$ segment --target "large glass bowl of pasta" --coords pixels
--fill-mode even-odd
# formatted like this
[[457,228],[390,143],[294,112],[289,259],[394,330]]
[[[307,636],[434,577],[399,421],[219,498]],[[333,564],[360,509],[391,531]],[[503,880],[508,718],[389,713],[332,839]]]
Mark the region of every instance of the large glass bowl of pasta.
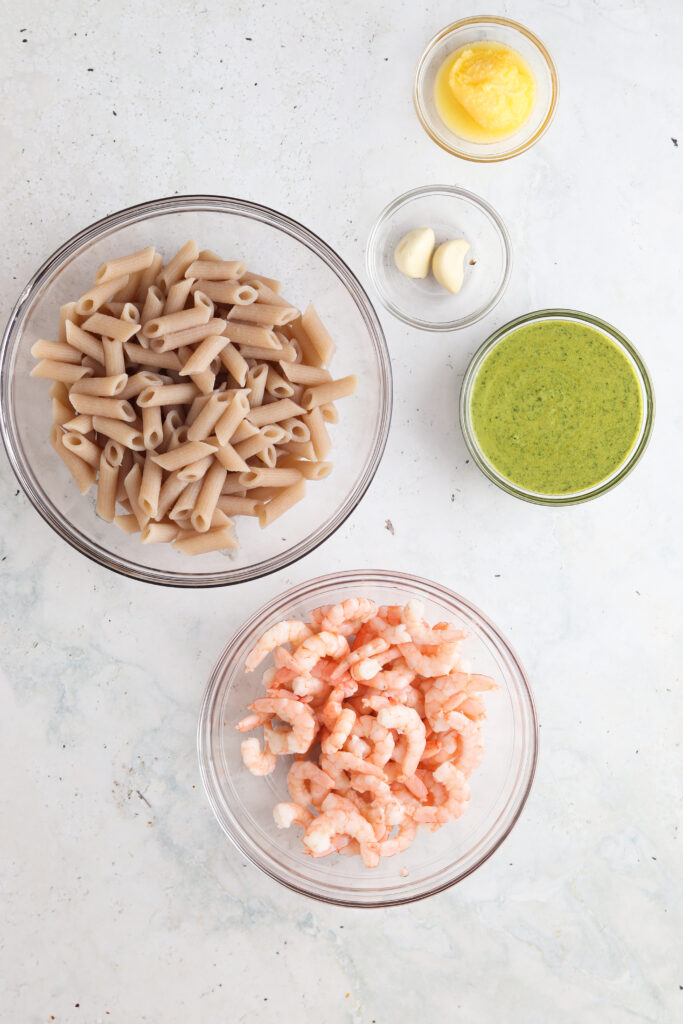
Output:
[[[364,569],[316,578],[284,593],[254,613],[232,637],[219,658],[206,688],[198,728],[198,755],[203,782],[218,824],[243,856],[274,879],[292,890],[326,902],[355,907],[378,907],[405,904],[443,891],[471,874],[492,855],[517,823],[532,785],[537,757],[537,721],[533,698],[523,668],[509,644],[490,620],[467,600],[438,583],[396,572]],[[266,657],[252,672],[245,669],[245,659],[266,630],[283,620],[315,621],[316,609],[356,599],[373,601],[378,606],[405,606],[409,601],[420,602],[425,621],[463,631],[460,668],[474,679],[489,676],[496,685],[482,695],[487,715],[479,730],[484,756],[469,776],[470,799],[463,814],[434,831],[421,827],[411,844],[367,867],[362,856],[334,852],[313,857],[297,825],[286,828],[274,808],[293,799],[289,777],[295,757],[277,756],[275,769],[258,777],[244,766],[242,744],[261,730],[242,732],[235,726],[249,714],[248,706],[265,695],[264,682],[272,682],[274,653]],[[395,778],[388,770],[397,766],[389,760],[380,771],[380,781]],[[434,748],[445,733],[426,733]],[[316,760],[315,743],[302,758]],[[352,733],[341,753],[351,750]],[[379,774],[371,765],[364,770]]]
[[237,584],[283,568],[319,545],[341,525],[363,497],[380,463],[388,434],[392,401],[391,367],[382,329],[370,300],[351,270],[323,240],[289,217],[252,202],[215,196],[185,196],[153,200],[108,216],[71,238],[44,263],[22,291],[1,340],[1,433],[14,472],[35,509],[64,540],[94,561],[129,577],[159,584],[190,587]]

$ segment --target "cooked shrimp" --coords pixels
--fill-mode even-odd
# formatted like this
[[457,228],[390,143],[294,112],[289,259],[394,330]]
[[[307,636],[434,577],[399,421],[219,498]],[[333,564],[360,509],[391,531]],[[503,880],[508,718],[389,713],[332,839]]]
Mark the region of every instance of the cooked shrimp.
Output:
[[361,855],[366,866],[374,866],[380,857],[376,848],[374,832],[369,822],[356,809],[352,811],[339,808],[326,810],[311,822],[304,833],[303,842],[312,853],[324,853],[331,847],[333,838],[338,835],[347,835],[358,841],[360,845]]
[[479,766],[483,757],[483,743],[481,731],[479,727],[475,726],[468,734],[461,734],[459,741],[459,749],[456,761],[457,766],[463,774],[467,777]]
[[305,807],[312,805],[318,807],[335,785],[335,781],[325,772],[312,761],[297,761],[292,764],[287,775],[287,783],[290,795],[294,802]]
[[392,732],[384,726],[380,724],[375,716],[369,715],[364,715],[357,718],[353,728],[353,733],[357,736],[370,741],[370,752],[367,759],[382,768],[390,759],[394,751],[395,743]]
[[273,817],[278,828],[282,829],[287,828],[294,824],[307,828],[313,820],[313,814],[298,803],[282,802],[275,805],[273,812]]
[[261,726],[270,719],[268,715],[252,713],[239,721],[236,726],[236,729],[242,732],[249,731],[254,728]]
[[390,624],[378,615],[369,621],[369,625],[376,635],[384,639],[391,645],[410,642],[410,635],[405,625],[400,622],[395,625]]
[[420,601],[410,600],[403,609],[402,621],[410,635],[412,642],[416,644],[435,645],[447,642],[458,642],[467,636],[466,632],[446,623],[440,623],[433,627],[429,627],[423,620],[424,610],[424,605]]
[[338,664],[331,677],[335,679],[347,672],[350,668],[360,662],[371,658],[388,650],[390,645],[385,640],[380,637],[374,637],[374,638],[350,651]]
[[452,817],[459,817],[465,809],[470,797],[469,787],[464,774],[460,769],[449,763],[443,763],[434,773],[434,779],[445,787],[447,794],[447,799],[444,805]]
[[289,753],[305,753],[309,748],[315,736],[318,726],[314,715],[307,706],[296,699],[270,698],[259,698],[250,705],[250,709],[256,712],[274,715],[291,726],[287,741],[287,749]]
[[350,777],[351,788],[359,793],[368,793],[375,797],[388,797],[391,791],[388,783],[377,777],[369,774],[353,773]]
[[370,744],[359,736],[352,733],[344,743],[343,748],[363,760],[365,760],[370,755],[372,748]]
[[343,709],[343,701],[357,691],[357,686],[356,682],[351,680],[347,683],[340,683],[332,689],[320,713],[320,717],[324,725],[331,731],[333,728]]
[[379,843],[379,850],[380,856],[386,857],[390,857],[404,851],[411,845],[415,838],[417,833],[417,825],[409,818],[405,818],[398,827],[397,835],[384,840]]
[[365,679],[364,682],[370,687],[379,691],[383,691],[389,689],[402,689],[409,686],[415,678],[416,674],[401,658],[402,663],[391,669],[384,670],[372,677]]
[[305,623],[299,620],[286,620],[277,624],[266,631],[246,658],[245,667],[247,672],[253,671],[272,650],[287,643],[298,645],[311,636],[312,631]]
[[382,769],[378,766],[369,762],[363,761],[347,751],[340,751],[326,755],[327,761],[336,768],[340,768],[345,771],[370,774],[382,779],[384,777]]
[[444,675],[435,679],[432,685],[425,694],[424,699],[425,714],[434,732],[444,732],[450,729],[464,733],[472,729],[472,724],[460,709],[467,696],[466,692],[461,689],[460,673],[455,673],[451,675]]
[[320,633],[309,635],[297,648],[293,655],[293,660],[301,674],[310,674],[315,665],[321,658],[328,657],[337,659],[345,657],[349,651],[348,643],[345,638],[327,631],[321,631]]
[[403,611],[403,607],[399,605],[385,606],[387,605],[378,607],[378,616],[390,625],[399,625],[402,621]]
[[330,688],[327,682],[314,676],[302,675],[295,675],[291,681],[291,689],[294,694],[299,697],[317,697]]
[[360,623],[364,622],[375,617],[377,613],[377,605],[373,601],[366,598],[351,598],[329,608],[320,623],[321,630],[339,631],[339,627],[350,620]]
[[322,754],[320,758],[320,766],[324,773],[333,780],[334,789],[338,794],[343,794],[350,790],[350,780],[348,775],[342,766],[332,760],[330,756]]
[[406,737],[407,749],[402,764],[404,775],[413,776],[417,768],[425,746],[426,738],[425,727],[420,717],[415,710],[401,705],[397,705],[393,707],[382,709],[377,715],[380,725],[393,730]]
[[346,741],[352,730],[356,719],[356,714],[351,708],[345,708],[341,712],[329,733],[325,738],[321,740],[321,748],[325,754],[331,754],[339,751]]
[[428,653],[423,653],[415,643],[398,643],[400,651],[409,667],[418,674],[427,678],[440,676],[448,674],[458,663],[459,655],[459,645],[455,643],[444,643],[435,645]]
[[255,736],[242,742],[240,747],[242,759],[245,766],[253,775],[262,776],[272,773],[276,765],[276,757],[266,746],[262,752],[259,741]]

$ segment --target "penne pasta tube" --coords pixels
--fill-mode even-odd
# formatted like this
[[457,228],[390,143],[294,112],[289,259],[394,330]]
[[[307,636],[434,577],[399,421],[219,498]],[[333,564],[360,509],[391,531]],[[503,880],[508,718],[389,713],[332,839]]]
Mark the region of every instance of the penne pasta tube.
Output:
[[228,475],[222,489],[221,494],[231,496],[239,496],[244,497],[246,492],[237,481],[238,473],[228,472]]
[[316,407],[330,403],[353,394],[357,388],[358,380],[357,375],[351,375],[314,386],[305,390],[302,399],[302,406],[309,411]]
[[140,505],[139,497],[142,478],[142,471],[139,465],[135,463],[124,478],[124,489],[132,511],[138,522],[140,529],[144,528],[150,518]]
[[283,468],[277,467],[270,469],[250,469],[240,474],[238,482],[247,490],[257,487],[288,487],[302,479],[302,474],[297,468]]
[[339,422],[339,414],[337,409],[333,402],[329,402],[321,405],[320,407],[323,419],[326,423],[331,423],[333,424]]
[[67,343],[84,354],[104,365],[104,355],[102,342],[86,331],[71,321],[66,321],[65,327]]
[[259,427],[285,419],[299,416],[304,413],[304,409],[288,398],[287,398],[250,409],[248,416],[249,421],[255,426]]
[[92,370],[94,376],[103,376],[106,372],[104,365],[89,356],[85,355],[81,359],[81,365]]
[[190,379],[196,386],[202,394],[209,395],[214,389],[216,374],[209,368],[205,370],[190,374]]
[[214,446],[201,441],[190,441],[170,451],[156,455],[150,456],[162,469],[170,471],[176,470],[213,454],[216,450]]
[[168,514],[168,518],[176,522],[189,520],[201,487],[201,481],[196,481],[186,485]]
[[322,367],[325,362],[309,338],[302,325],[301,320],[297,320],[287,325],[285,330],[290,338],[297,343],[302,354],[302,360],[304,364],[316,367]]
[[91,415],[78,414],[62,424],[67,431],[83,434],[90,434],[93,430],[93,421]]
[[154,462],[150,453],[148,452],[143,467],[138,499],[140,507],[145,515],[151,518],[156,518],[163,474],[161,467]]
[[241,306],[252,304],[256,301],[258,294],[254,288],[241,282],[224,280],[220,281],[204,279],[196,283],[202,292],[215,302]]
[[123,465],[126,450],[123,445],[111,439],[108,439],[103,449],[106,459],[109,464],[118,468]]
[[277,446],[285,441],[289,440],[289,436],[286,430],[279,423],[267,425],[261,429],[262,435],[267,438],[270,444]]
[[235,444],[254,436],[260,433],[259,429],[251,423],[245,418],[239,423],[232,436],[230,443]]
[[124,352],[133,364],[169,370],[179,371],[181,364],[175,352],[157,352],[148,350],[137,344],[128,342],[130,343],[124,343]]
[[137,295],[144,270],[140,269],[129,274],[127,283],[121,289],[117,294],[117,299],[125,303],[137,301]]
[[52,398],[52,416],[53,424],[60,426],[64,426],[69,423],[73,423],[73,410],[71,406],[63,403],[57,398]]
[[306,442],[298,442],[293,441],[289,442],[285,442],[280,445],[281,450],[298,458],[312,461],[316,461],[317,457],[313,445],[310,441]]
[[[233,344],[243,345],[270,350],[275,350],[281,352],[281,345],[271,330],[260,325],[243,323],[228,319],[222,332]],[[250,307],[238,307],[242,309]]]
[[68,384],[72,384],[85,377],[90,377],[94,374],[92,369],[81,365],[46,359],[42,359],[29,371],[32,377],[47,379]]
[[211,394],[188,429],[188,440],[193,441],[205,440],[211,433],[219,420],[233,401],[233,395],[227,392],[217,392]]
[[247,373],[246,378],[247,387],[250,389],[249,402],[252,408],[262,405],[264,397],[268,373],[268,367],[262,364],[251,368]]
[[150,265],[141,272],[139,282],[137,288],[136,301],[144,303],[148,292],[150,288],[155,286],[155,282],[164,262],[161,254],[155,251]]
[[276,349],[261,349],[247,345],[240,345],[240,351],[244,359],[255,359],[260,361],[281,362],[279,361],[293,360],[295,354],[290,342],[286,340],[280,343],[282,348]]
[[174,540],[173,547],[185,554],[194,555],[206,553],[217,550],[221,550],[239,547],[231,527],[220,527],[204,533],[200,533]]
[[220,360],[239,386],[244,387],[246,381],[246,377],[249,367],[246,360],[234,346],[226,340],[227,344],[219,353]]
[[303,384],[310,387],[324,383],[332,379],[329,371],[321,367],[307,365],[303,363],[293,362],[280,362],[280,367],[284,375],[290,382]]
[[281,289],[281,284],[279,280],[264,276],[256,273],[249,272],[244,274],[244,279],[249,283],[259,282],[263,284],[278,295]]
[[213,464],[214,460],[213,456],[206,456],[206,457],[193,462],[178,469],[178,477],[186,482],[191,482],[201,480],[205,475]]
[[181,494],[187,488],[187,482],[178,478],[178,471],[173,471],[166,479],[161,486],[155,519],[159,520],[164,518]]
[[124,485],[125,478],[134,464],[133,456],[134,454],[132,450],[124,447],[122,460],[119,466],[119,473],[116,502],[127,512],[131,511]]
[[257,503],[267,501],[277,496],[282,492],[282,488],[270,487],[251,488],[249,492],[243,491],[242,494],[245,498],[248,494],[250,499]]
[[142,430],[145,447],[148,451],[157,449],[162,442],[163,438],[163,432],[161,414],[161,408],[158,406],[151,406],[142,408]]
[[144,333],[144,325],[151,320],[159,318],[163,314],[164,308],[164,298],[161,290],[157,285],[152,285],[147,292],[141,314],[140,321],[143,326],[143,330],[140,333],[140,340],[144,339],[144,347],[148,346],[148,342]]
[[119,420],[95,415],[93,419],[93,426],[96,432],[114,440],[132,451],[144,451],[144,439],[142,434],[135,426]]
[[256,457],[268,468],[275,468],[277,461],[277,451],[274,445],[270,444],[268,446],[256,452]]
[[223,333],[226,322],[223,318],[211,318],[205,323],[161,337],[152,338],[150,342],[150,348],[157,352],[169,352],[201,341],[210,336]]
[[146,406],[183,404],[191,401],[199,394],[199,390],[193,382],[177,384],[171,384],[149,387],[138,394],[137,399],[138,408],[142,409]]
[[233,307],[227,317],[229,323],[234,320],[247,324],[253,324],[270,327],[277,326],[283,326],[300,316],[300,312],[295,307],[267,305],[260,302],[253,302],[248,305],[237,305]]
[[182,278],[170,287],[163,307],[163,317],[184,309],[188,297],[191,289],[194,283],[194,278]]
[[136,413],[129,401],[114,398],[76,393],[71,392],[71,404],[78,413],[89,414],[93,416],[104,417],[117,420],[121,420],[127,423],[133,423],[136,419]]
[[82,355],[79,351],[68,344],[64,342],[56,342],[42,339],[35,342],[31,348],[31,355],[37,359],[44,359],[69,363],[72,364],[80,364]]
[[134,303],[126,302],[120,312],[119,317],[123,322],[131,324],[140,324],[140,312]]
[[118,397],[122,399],[129,400],[136,397],[148,387],[162,386],[170,378],[166,378],[162,375],[154,373],[150,371],[141,371],[126,378],[126,382],[123,390],[119,393]]
[[135,515],[131,513],[123,515],[116,515],[113,520],[114,525],[115,525],[124,532],[128,534],[133,534],[141,531],[140,529],[138,521]]
[[251,516],[256,516],[257,512],[255,511],[256,501],[253,499],[221,494],[217,501],[217,507],[228,516],[240,515]]
[[132,336],[141,330],[140,324],[98,312],[94,313],[83,322],[83,330],[98,334],[111,339],[121,342],[129,341]]
[[98,312],[99,312],[109,315],[119,319],[126,305],[124,302],[114,301],[109,301],[100,306]]
[[335,345],[329,333],[323,324],[313,305],[310,302],[301,318],[301,324],[313,347],[320,357],[323,364],[329,364],[333,359],[335,352]]
[[118,487],[119,466],[110,463],[107,458],[107,447],[100,452],[99,470],[97,484],[96,513],[107,522],[112,522],[116,514],[116,499]]
[[137,271],[146,269],[151,265],[155,255],[155,250],[151,246],[126,256],[110,260],[101,265],[95,276],[95,284],[101,284],[124,275],[128,275]]
[[291,397],[293,393],[293,389],[289,382],[280,375],[271,365],[267,369],[267,375],[265,387],[266,392],[273,397],[278,399]]
[[238,426],[244,419],[249,409],[249,401],[245,391],[233,392],[232,400],[213,428],[220,444],[224,445],[231,441]]
[[298,442],[302,443],[310,440],[310,431],[307,425],[301,420],[297,418],[293,418],[280,421],[282,428],[287,432],[287,436],[286,440]]
[[82,494],[86,494],[95,481],[96,473],[94,468],[75,454],[63,446],[63,432],[59,426],[53,424],[50,434],[51,445],[62,460],[73,477]]
[[57,381],[53,381],[49,389],[48,393],[51,398],[59,400],[63,405],[70,405],[69,390],[64,382]]
[[187,426],[183,425],[172,430],[169,437],[165,450],[167,452],[174,450],[187,442],[187,435],[188,431]]
[[268,286],[263,280],[249,277],[244,279],[244,283],[249,285],[254,288],[257,293],[259,302],[266,305],[294,308],[291,303],[286,300],[277,292]]
[[324,460],[330,451],[331,445],[331,441],[328,433],[319,407],[315,407],[302,418],[309,428],[311,441],[315,452],[316,459],[320,461]]
[[127,383],[128,379],[127,375],[124,373],[112,376],[94,377],[88,378],[75,382],[71,389],[71,395],[75,395],[79,394],[104,397],[120,397]]
[[200,533],[206,532],[210,529],[213,514],[216,508],[217,502],[227,475],[226,468],[214,460],[203,479],[202,486],[196,501],[190,520],[193,528]]
[[205,252],[199,254],[199,258],[189,265],[185,272],[185,276],[210,281],[218,281],[235,280],[243,276],[246,270],[246,262],[242,260],[230,261],[223,261],[218,258],[206,259]]
[[123,347],[123,343],[117,339],[103,338],[102,342],[105,374],[112,376],[126,373],[125,359]]
[[329,475],[334,465],[330,462],[322,462],[301,460],[290,454],[286,454],[278,459],[277,467],[292,468],[298,470],[305,479],[314,480],[323,479]]
[[168,543],[173,541],[176,537],[178,533],[178,526],[174,523],[170,523],[148,522],[141,532],[141,542],[146,544],[153,543]]
[[[150,340],[185,331],[191,328],[206,325],[211,317],[211,309],[205,304],[201,302],[189,309],[181,309],[175,312],[148,320],[142,329],[142,334]],[[199,293],[195,293],[195,301]]]
[[[181,248],[164,268],[158,274],[157,281],[167,292],[171,285],[184,276],[190,265],[197,259],[198,253],[198,249],[196,240],[192,239],[186,243]],[[196,277],[196,274],[190,275]]]
[[235,450],[231,444],[227,443],[218,448],[215,454],[215,459],[229,472],[240,472],[248,469],[247,463]]
[[234,450],[242,459],[247,460],[270,446],[270,441],[259,432],[253,436],[233,445]]
[[65,432],[62,437],[62,442],[65,448],[96,469],[100,466],[101,449],[93,442],[80,433],[74,432]]
[[219,355],[222,351],[230,342],[221,334],[206,337],[194,350],[182,367],[180,371],[180,376],[187,376],[208,369],[214,358]]
[[202,409],[203,409],[211,395],[199,394],[193,400],[185,416],[184,424],[189,428],[194,423]]
[[272,523],[305,497],[306,488],[304,479],[300,479],[294,485],[285,488],[275,497],[266,502],[257,503],[256,510],[260,527],[264,528]]
[[76,302],[70,302],[61,306],[59,312],[59,323],[58,342],[67,343],[66,324],[68,320],[75,324],[79,324],[81,319],[76,310]]

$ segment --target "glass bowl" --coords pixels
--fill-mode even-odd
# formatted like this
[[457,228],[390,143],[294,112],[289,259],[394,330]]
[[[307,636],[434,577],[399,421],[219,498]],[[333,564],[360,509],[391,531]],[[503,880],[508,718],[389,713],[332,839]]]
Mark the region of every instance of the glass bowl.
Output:
[[[515,825],[529,793],[536,765],[538,732],[534,703],[524,671],[510,646],[484,614],[461,597],[441,585],[401,573],[371,570],[346,572],[313,579],[277,597],[252,615],[226,646],[210,678],[201,709],[198,730],[198,752],[201,775],[213,810],[223,830],[243,855],[272,878],[295,891],[329,903],[358,907],[390,906],[411,902],[440,892],[471,874],[495,851]],[[335,855],[316,859],[304,854],[300,829],[279,830],[273,822],[273,807],[278,801],[289,800],[285,777],[292,758],[280,757],[275,771],[267,777],[254,777],[242,764],[239,745],[245,736],[234,729],[250,702],[263,691],[259,672],[248,674],[243,669],[245,656],[265,629],[284,618],[305,618],[315,606],[341,601],[352,596],[366,596],[381,604],[405,603],[412,596],[424,601],[427,620],[450,620],[469,631],[463,650],[474,671],[493,675],[501,689],[486,694],[485,753],[482,763],[470,778],[471,801],[464,815],[431,835],[423,830],[405,853],[383,860],[376,869],[366,869],[359,858]]]
[[[58,535],[99,564],[133,578],[164,585],[203,587],[243,582],[283,568],[319,545],[345,521],[367,490],[383,454],[391,419],[392,385],[390,362],[382,328],[369,298],[351,270],[325,242],[299,223],[269,208],[243,200],[212,196],[181,196],[147,202],[108,216],[73,237],[48,259],[23,289],[6,327],[0,351],[1,391],[0,424],[10,463],[31,503]],[[339,344],[333,366],[335,375],[358,374],[358,394],[340,405],[340,422],[332,428],[334,473],[309,488],[308,498],[269,529],[260,530],[256,519],[238,519],[239,550],[190,557],[165,544],[144,544],[96,516],[94,491],[84,498],[50,445],[51,407],[48,395],[49,382],[29,377],[34,361],[29,351],[36,338],[55,338],[61,304],[76,298],[88,287],[98,266],[106,259],[153,244],[168,257],[193,236],[201,247],[244,257],[252,269],[282,280],[287,297],[300,305],[312,300]]]
[[[383,304],[393,315],[410,325],[426,331],[452,331],[474,324],[493,309],[503,295],[511,273],[512,251],[508,232],[496,211],[482,199],[465,189],[444,185],[434,185],[414,189],[396,198],[383,210],[371,231],[366,250],[366,261],[368,273]],[[433,227],[437,245],[449,239],[463,237],[471,244],[465,259],[465,278],[460,292],[455,296],[440,286],[431,272],[423,279],[411,279],[402,274],[395,265],[394,250],[405,233],[419,227]]]
[[[639,353],[622,333],[606,322],[589,314],[567,309],[546,309],[527,314],[507,323],[491,335],[476,352],[465,372],[460,395],[460,422],[465,441],[475,463],[489,479],[513,496],[538,504],[561,506],[577,504],[594,498],[610,490],[630,473],[641,457],[650,439],[654,420],[655,402],[653,386],[647,369]],[[576,321],[587,325],[601,332],[614,342],[630,363],[640,387],[643,412],[639,431],[635,443],[625,460],[606,478],[590,488],[568,494],[554,495],[527,490],[507,479],[490,463],[479,446],[473,427],[471,415],[471,398],[477,374],[484,360],[496,345],[520,326],[551,319]]]
[[[539,39],[522,25],[506,18],[489,16],[477,16],[453,22],[435,35],[424,50],[415,73],[413,95],[415,108],[420,122],[431,139],[451,154],[474,162],[496,162],[516,156],[533,146],[547,130],[553,118],[559,94],[559,79],[552,57]],[[501,140],[486,143],[471,141],[460,137],[445,125],[437,110],[434,97],[435,80],[439,69],[448,56],[464,45],[483,40],[491,40],[505,44],[519,52],[531,67],[536,79],[536,96],[534,106],[528,119],[515,133]]]

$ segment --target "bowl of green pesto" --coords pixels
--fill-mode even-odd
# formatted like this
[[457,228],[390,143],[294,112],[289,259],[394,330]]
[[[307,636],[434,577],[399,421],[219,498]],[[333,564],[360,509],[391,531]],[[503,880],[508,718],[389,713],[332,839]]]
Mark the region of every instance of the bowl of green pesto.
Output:
[[462,430],[474,461],[489,478],[509,493],[535,503],[553,505],[573,504],[594,498],[612,488],[631,471],[643,453],[651,435],[654,413],[654,390],[644,362],[627,338],[611,325],[589,314],[563,309],[537,311],[511,321],[489,337],[474,356],[466,372],[461,390],[460,415]]

